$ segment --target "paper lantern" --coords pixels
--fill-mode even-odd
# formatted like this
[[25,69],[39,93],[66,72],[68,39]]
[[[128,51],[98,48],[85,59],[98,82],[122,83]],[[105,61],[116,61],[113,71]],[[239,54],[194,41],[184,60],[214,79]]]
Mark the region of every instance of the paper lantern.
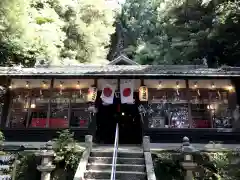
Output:
[[90,102],[95,102],[97,95],[97,88],[95,87],[90,87],[88,90],[87,101]]
[[139,100],[142,101],[148,101],[148,88],[145,86],[141,86],[139,89]]
[[229,90],[227,91],[231,91],[230,92],[234,90],[233,86],[230,84],[229,84],[227,88]]

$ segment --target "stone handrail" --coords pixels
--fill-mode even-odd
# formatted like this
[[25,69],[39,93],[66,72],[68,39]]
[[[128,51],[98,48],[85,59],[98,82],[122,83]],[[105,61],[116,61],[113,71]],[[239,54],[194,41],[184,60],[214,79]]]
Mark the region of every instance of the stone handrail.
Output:
[[111,180],[115,180],[116,176],[116,170],[117,156],[118,152],[119,136],[119,130],[118,125],[117,123],[116,128],[115,136],[114,149],[112,163],[111,179]]
[[151,154],[150,149],[150,137],[148,136],[144,136],[143,140],[143,144],[144,156],[146,168],[147,176],[147,180],[156,180],[156,176],[155,175],[153,163]]
[[84,180],[84,172],[85,172],[88,161],[92,148],[92,136],[90,135],[86,135],[85,138],[85,142],[87,147],[86,148],[84,152],[83,153],[81,158],[77,169],[75,173],[75,175],[73,180]]

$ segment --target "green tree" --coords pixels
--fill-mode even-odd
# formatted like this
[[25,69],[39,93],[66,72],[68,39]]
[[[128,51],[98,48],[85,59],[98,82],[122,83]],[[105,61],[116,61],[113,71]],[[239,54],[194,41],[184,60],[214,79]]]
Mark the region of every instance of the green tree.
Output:
[[105,59],[108,51],[108,46],[110,42],[110,36],[114,31],[113,25],[114,19],[114,12],[106,6],[103,0],[94,1],[55,0],[2,0],[0,3],[0,56],[1,58],[0,65],[9,65],[21,63],[26,66],[33,66],[38,58],[44,59],[46,64],[61,65],[77,63],[86,63],[84,62],[96,63],[100,60]]
[[216,9],[215,14],[216,14],[213,25],[214,28],[209,36],[209,39],[207,48],[208,59],[212,61],[218,61],[220,65],[221,64],[224,64],[232,66],[240,66],[240,60],[239,62],[240,53],[239,48],[240,50],[240,36],[239,32],[240,28],[240,1],[234,1],[226,0],[219,3],[216,7]]
[[0,22],[1,32],[0,30],[1,52],[1,63],[9,65],[22,63],[24,65],[29,66],[33,66],[37,57],[40,56],[44,57],[45,60],[50,61],[54,61],[58,54],[59,50],[63,45],[63,41],[65,38],[65,34],[61,30],[61,26],[63,23],[56,12],[51,8],[49,4],[44,1],[36,0],[27,0],[23,1],[19,0],[4,0],[0,2],[0,13],[1,18]]
[[131,41],[127,43],[125,51],[129,56],[143,64],[203,64],[205,58],[210,66],[215,66],[219,64],[236,65],[240,64],[235,60],[239,58],[238,57],[239,42],[240,38],[238,34],[239,24],[239,1],[221,0],[171,0],[167,1],[163,0],[127,0],[122,10],[121,16],[119,18],[123,25],[125,34],[132,37]]
[[114,29],[113,25],[114,21],[114,12],[106,5],[104,0],[100,0],[96,1],[92,0],[86,1],[79,1],[72,7],[67,10],[64,15],[65,21],[68,22],[65,27],[67,38],[64,43],[65,47],[62,52],[62,56],[66,58],[75,59],[81,63],[88,62],[101,63],[102,60],[105,60],[108,52],[108,47],[110,44],[110,37],[113,32],[114,34]]

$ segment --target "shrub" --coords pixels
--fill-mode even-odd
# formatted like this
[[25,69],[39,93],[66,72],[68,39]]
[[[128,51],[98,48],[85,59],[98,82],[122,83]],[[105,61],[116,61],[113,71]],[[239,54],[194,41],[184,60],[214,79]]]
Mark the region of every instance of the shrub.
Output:
[[16,180],[40,180],[41,175],[39,171],[37,169],[37,165],[41,163],[41,159],[40,157],[36,157],[33,153],[22,153],[19,155],[19,159],[20,163],[17,167],[16,176]]
[[77,141],[74,140],[74,134],[69,132],[69,130],[67,129],[59,132],[57,133],[59,134],[58,138],[54,139],[54,150],[56,154],[55,161],[58,165],[60,162],[60,164],[64,162],[64,166],[65,170],[67,168],[76,169],[79,161],[81,157],[82,151],[83,153],[84,148],[77,149]]
[[[56,154],[56,155],[53,162],[56,166],[56,168],[52,173],[52,179],[55,180],[72,180],[77,167],[84,149],[83,148],[77,149],[77,142],[73,139],[73,134],[68,131],[70,130],[64,130],[59,132],[58,131],[58,136],[57,138],[53,140],[54,144],[53,148]],[[37,169],[37,164],[38,166],[41,162],[41,157],[37,157],[32,153],[24,153],[24,152],[19,155],[19,159],[20,163],[17,168],[16,179],[17,180],[40,180],[40,176],[41,176],[40,172]]]
[[67,129],[62,131],[58,132],[58,138],[54,139],[54,150],[56,154],[56,156],[54,160],[55,165],[56,163],[56,168],[52,175],[54,180],[67,179],[72,180],[75,172],[79,163],[84,148],[77,149],[77,141],[74,140],[74,134],[72,133]]
[[[240,157],[238,153],[228,152],[200,152],[193,154],[194,163],[195,161],[198,165],[197,170],[200,176],[198,179],[205,180],[235,180],[239,179],[240,175],[240,169],[239,171],[240,163]],[[162,152],[154,152],[152,155],[157,179],[166,180],[184,180],[184,171],[180,163],[183,162],[183,158],[182,154],[175,152],[164,151]]]

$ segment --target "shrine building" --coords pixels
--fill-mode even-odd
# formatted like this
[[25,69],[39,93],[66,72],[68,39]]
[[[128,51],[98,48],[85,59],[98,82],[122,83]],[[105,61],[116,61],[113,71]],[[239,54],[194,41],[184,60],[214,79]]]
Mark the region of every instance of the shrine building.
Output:
[[226,143],[240,143],[240,116],[239,112],[240,94],[240,68],[234,67],[225,67],[213,69],[198,65],[140,65],[122,55],[107,65],[85,65],[62,67],[38,67],[32,68],[10,67],[0,67],[1,103],[0,110],[1,114],[0,119],[1,131],[5,134],[6,141],[37,142],[43,142],[53,139],[61,129],[70,129],[77,140],[82,141],[86,134],[92,134],[96,143],[112,144],[117,122],[119,126],[120,144],[140,144],[143,136],[148,135],[153,143],[168,143],[181,142],[182,137],[188,136],[193,143],[206,143],[210,141],[220,141]]

